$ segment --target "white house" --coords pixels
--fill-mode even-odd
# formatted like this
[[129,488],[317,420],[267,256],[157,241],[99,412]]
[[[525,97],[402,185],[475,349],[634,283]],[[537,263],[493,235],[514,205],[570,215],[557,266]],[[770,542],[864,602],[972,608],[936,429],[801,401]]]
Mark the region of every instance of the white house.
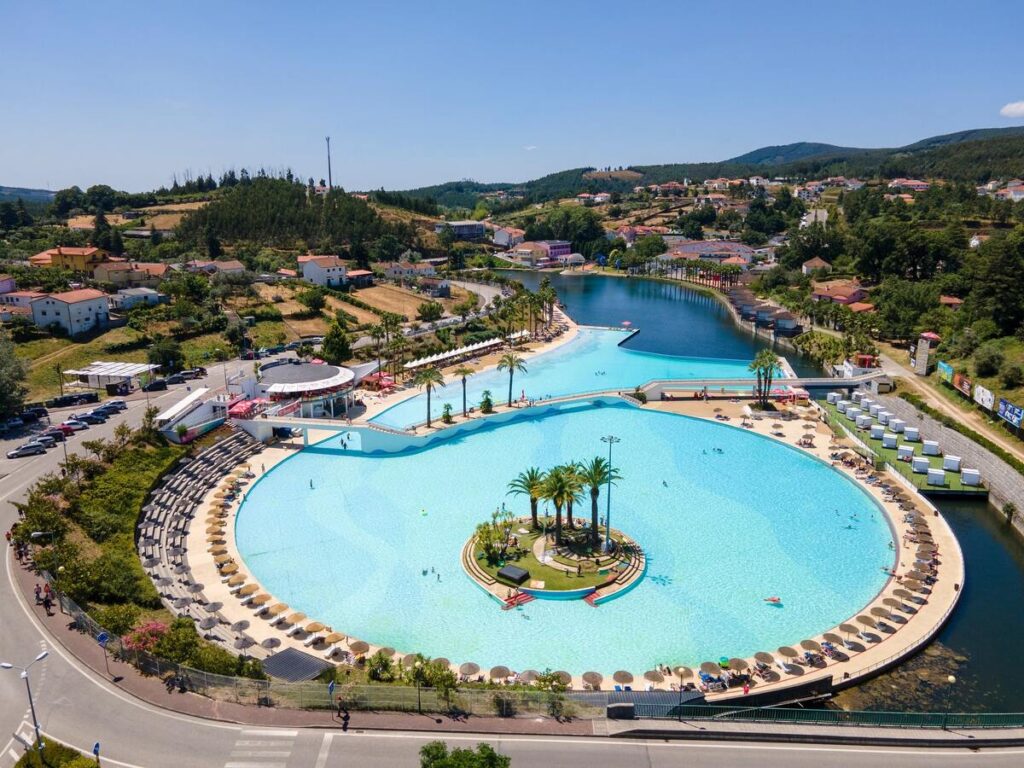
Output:
[[343,285],[346,281],[347,268],[344,262],[335,256],[323,256],[304,261],[302,265],[302,272],[303,278],[319,286],[335,287]]
[[126,310],[141,304],[146,305],[155,305],[168,302],[168,296],[150,288],[139,287],[118,290],[111,298],[111,304],[115,309]]
[[436,276],[436,270],[432,264],[421,262],[417,263],[405,262],[393,262],[385,265],[385,276],[390,279],[398,279],[396,280],[426,277],[432,277]]
[[525,230],[509,227],[503,227],[495,230],[493,237],[493,243],[501,247],[510,248],[523,242],[525,238]]
[[46,295],[31,302],[33,319],[36,325],[42,328],[58,325],[67,333],[73,336],[106,326],[109,320],[108,307],[108,296],[101,291],[94,289],[81,289],[61,293]]
[[761,187],[765,187],[768,183],[767,179],[758,175],[754,175],[756,176],[751,176],[748,180],[749,185],[756,188]]
[[16,287],[15,277],[7,274],[0,274],[0,295],[6,294],[15,291]]

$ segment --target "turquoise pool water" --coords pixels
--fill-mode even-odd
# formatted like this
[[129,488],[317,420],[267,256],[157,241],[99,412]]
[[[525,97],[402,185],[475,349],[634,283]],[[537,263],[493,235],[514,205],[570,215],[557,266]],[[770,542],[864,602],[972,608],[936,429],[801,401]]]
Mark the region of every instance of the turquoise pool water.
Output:
[[[527,373],[516,373],[513,380],[513,399],[525,394],[527,398],[537,399],[607,389],[629,389],[657,378],[693,379],[700,378],[749,378],[748,361],[674,356],[638,351],[618,346],[631,335],[627,331],[581,328],[576,338],[556,349],[541,355],[525,354]],[[376,423],[400,429],[426,420],[426,394],[420,393],[395,405],[370,420]],[[467,402],[469,406],[478,406],[484,390],[490,390],[495,403],[508,401],[508,372],[492,369],[475,375],[467,380]],[[432,417],[439,417],[445,404],[449,402],[456,413],[461,412],[462,402],[461,382],[456,381],[434,392],[431,397]]]
[[[522,668],[642,672],[657,663],[694,663],[796,643],[853,615],[884,585],[883,566],[892,566],[890,527],[869,495],[830,467],[794,449],[727,425],[623,406],[576,409],[489,428],[415,453],[369,457],[337,451],[337,437],[293,456],[264,477],[248,494],[235,524],[238,547],[253,575],[276,598],[340,630],[371,642],[453,660]],[[459,551],[477,523],[503,502],[524,516],[529,510],[526,500],[506,496],[506,485],[523,467],[543,467],[606,453],[600,435],[620,435],[613,459],[624,478],[613,490],[612,523],[635,537],[645,548],[650,561],[646,578],[630,593],[595,609],[584,603],[536,601],[507,613],[466,576],[459,565]],[[782,608],[762,602],[769,594],[782,597]]]

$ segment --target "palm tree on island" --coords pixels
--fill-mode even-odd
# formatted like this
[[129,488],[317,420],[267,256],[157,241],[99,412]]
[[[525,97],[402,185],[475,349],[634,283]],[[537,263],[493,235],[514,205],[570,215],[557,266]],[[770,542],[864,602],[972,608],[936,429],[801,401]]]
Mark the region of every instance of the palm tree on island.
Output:
[[465,365],[461,365],[453,371],[454,375],[461,379],[462,389],[462,413],[464,418],[467,417],[467,378],[475,374],[475,369]]
[[444,380],[443,376],[439,370],[435,368],[423,368],[414,375],[413,383],[421,389],[425,389],[427,396],[427,417],[426,424],[429,429],[431,426],[431,394],[433,389],[444,386]]
[[508,370],[509,374],[508,407],[512,407],[513,380],[514,373],[519,372],[523,373],[527,372],[527,367],[522,356],[514,352],[508,352],[501,356],[496,368],[500,371]]
[[600,545],[598,506],[598,500],[601,486],[612,483],[621,478],[617,470],[610,466],[605,458],[597,456],[589,462],[582,465],[579,470],[579,475],[584,485],[589,487],[591,502],[591,539],[592,545],[595,549]]
[[571,493],[571,486],[563,467],[554,467],[547,473],[543,485],[542,497],[555,505],[555,546],[562,544],[562,510],[568,497]]
[[562,468],[565,473],[567,486],[567,493],[565,498],[566,510],[566,524],[568,528],[572,529],[576,528],[573,516],[573,504],[581,499],[584,483],[579,471],[580,468],[578,463],[573,462],[565,465]]
[[531,467],[521,473],[512,481],[508,485],[508,495],[525,495],[529,497],[532,522],[533,529],[539,528],[538,509],[539,500],[543,498],[544,492],[545,473],[537,467]]
[[749,365],[748,370],[757,374],[756,395],[761,408],[766,408],[770,394],[773,376],[779,365],[779,359],[776,354],[769,349],[761,349]]

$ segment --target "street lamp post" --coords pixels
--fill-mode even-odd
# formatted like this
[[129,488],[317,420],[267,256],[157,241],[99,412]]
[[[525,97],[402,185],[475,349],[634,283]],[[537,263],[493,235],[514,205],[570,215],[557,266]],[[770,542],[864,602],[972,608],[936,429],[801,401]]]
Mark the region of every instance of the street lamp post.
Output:
[[416,681],[417,691],[417,709],[418,713],[422,713],[421,698],[421,687],[422,663],[417,660],[414,664],[414,676]]
[[22,667],[6,662],[0,662],[0,668],[7,669],[15,668],[20,670],[20,676],[25,682],[27,692],[35,731],[37,752],[38,752],[40,765],[43,765],[43,744],[39,725],[34,705],[34,701],[30,685],[29,676],[29,671],[34,664],[42,660],[48,656],[48,651],[43,651],[26,667]]
[[[227,359],[222,362],[222,369],[224,380],[225,397],[229,399],[228,382],[226,364],[227,366]],[[219,348],[214,350],[219,356],[224,352]]]
[[942,730],[948,730],[948,723],[951,705],[952,703],[953,690],[958,679],[954,675],[950,674],[946,678],[950,687],[946,697],[946,705],[943,719]]
[[610,553],[612,546],[610,519],[610,502],[612,467],[612,446],[616,443],[621,442],[620,438],[610,434],[600,438],[602,442],[608,443],[608,476],[606,496],[606,532],[605,551]]

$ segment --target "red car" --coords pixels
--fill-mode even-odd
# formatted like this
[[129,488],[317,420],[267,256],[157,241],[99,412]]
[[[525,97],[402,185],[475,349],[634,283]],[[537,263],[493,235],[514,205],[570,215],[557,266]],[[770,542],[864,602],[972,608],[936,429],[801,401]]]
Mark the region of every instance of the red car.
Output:
[[73,427],[67,424],[61,423],[49,428],[52,429],[60,430],[65,436],[69,436],[73,435],[75,431]]

